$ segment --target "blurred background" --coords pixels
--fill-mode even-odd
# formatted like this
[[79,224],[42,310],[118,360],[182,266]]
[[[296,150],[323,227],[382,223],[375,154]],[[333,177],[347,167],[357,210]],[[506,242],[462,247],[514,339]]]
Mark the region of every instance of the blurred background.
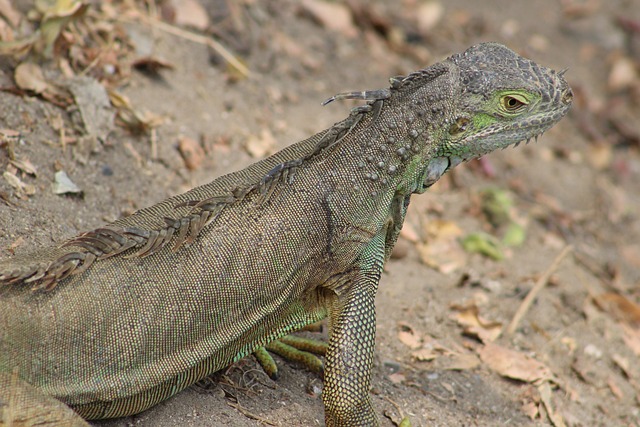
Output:
[[[571,114],[535,142],[456,167],[424,195],[414,197],[403,232],[382,281],[378,301],[378,342],[372,393],[383,425],[396,425],[404,414],[417,426],[484,425],[639,426],[640,357],[640,186],[640,0],[441,1],[215,0],[120,1],[56,0],[0,2],[0,257],[52,244],[249,164],[339,122],[357,102],[347,101],[322,107],[320,102],[339,92],[385,88],[391,76],[408,74],[479,42],[496,41],[541,64],[565,73],[576,97]],[[191,389],[138,416],[97,425],[322,425],[321,379],[297,366],[281,362],[282,378],[273,383],[248,358],[216,376],[208,386]],[[533,288],[537,293],[531,306],[521,305]]]

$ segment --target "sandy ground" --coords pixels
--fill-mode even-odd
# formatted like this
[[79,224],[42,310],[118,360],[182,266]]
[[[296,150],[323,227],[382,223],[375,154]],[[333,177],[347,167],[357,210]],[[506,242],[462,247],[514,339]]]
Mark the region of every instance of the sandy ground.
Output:
[[[640,389],[639,284],[640,276],[640,154],[640,1],[450,1],[439,3],[364,1],[336,2],[326,21],[317,1],[250,1],[232,2],[200,0],[210,19],[206,28],[250,69],[251,77],[245,79],[227,65],[211,47],[124,12],[119,21],[104,18],[131,43],[128,55],[110,62],[122,66],[112,79],[99,58],[85,73],[127,96],[135,110],[163,120],[153,131],[134,135],[119,124],[103,127],[87,138],[75,106],[61,107],[45,97],[14,90],[16,59],[0,58],[0,127],[6,136],[22,135],[13,148],[16,158],[37,167],[36,176],[10,164],[8,143],[0,144],[0,169],[7,171],[0,184],[0,257],[57,242],[234,170],[323,129],[346,116],[352,103],[319,104],[337,92],[387,87],[389,76],[409,73],[480,41],[498,41],[550,68],[568,69],[566,76],[577,96],[571,115],[533,144],[495,153],[480,161],[460,166],[425,194],[413,198],[403,236],[380,284],[373,399],[383,425],[391,426],[406,414],[415,426],[495,426],[499,425],[640,426],[638,395]],[[248,358],[219,375],[207,389],[192,388],[141,414],[124,419],[95,422],[101,426],[323,425],[320,378],[303,368],[281,361],[282,378],[273,383]],[[501,239],[510,224],[518,224],[525,240],[519,246],[501,247],[505,258],[497,260],[461,249],[461,238],[480,231]],[[500,190],[512,201],[506,224],[494,226],[485,213],[487,189]],[[502,333],[535,283],[547,272],[552,274],[512,334]],[[55,171],[61,169],[83,190],[83,196],[55,195],[51,188]],[[144,57],[170,65],[154,76],[130,68],[131,62]],[[63,69],[55,60],[43,63],[46,79],[64,84]],[[188,168],[178,149],[181,140],[183,149],[193,149],[199,163]],[[553,262],[568,244],[573,250],[554,269]],[[118,11],[135,7],[104,2]],[[177,14],[172,27],[186,30]],[[341,12],[353,19],[342,22],[337,17]]]

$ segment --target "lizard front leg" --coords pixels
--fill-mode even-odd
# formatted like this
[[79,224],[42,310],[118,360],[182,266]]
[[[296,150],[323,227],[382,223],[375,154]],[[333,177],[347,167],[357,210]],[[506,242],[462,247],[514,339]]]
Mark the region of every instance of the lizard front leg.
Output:
[[337,297],[332,301],[329,313],[330,331],[329,346],[326,358],[323,398],[325,409],[325,419],[327,427],[375,426],[379,425],[369,394],[375,338],[376,321],[375,312],[375,297],[384,262],[385,233],[379,233],[367,247],[360,258],[357,271],[353,273],[354,278],[336,289]]

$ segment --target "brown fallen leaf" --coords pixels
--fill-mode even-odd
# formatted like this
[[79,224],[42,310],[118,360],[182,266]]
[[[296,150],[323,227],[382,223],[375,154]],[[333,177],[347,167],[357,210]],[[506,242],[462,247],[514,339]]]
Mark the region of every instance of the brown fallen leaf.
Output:
[[179,138],[178,149],[182,157],[186,167],[190,170],[194,170],[198,169],[201,165],[205,157],[205,153],[202,147],[198,142],[193,139],[183,136]]
[[357,37],[358,31],[355,25],[350,11],[346,5],[337,3],[332,3],[320,0],[302,0],[301,5],[303,10],[320,24],[329,30],[337,31],[348,37]]
[[15,9],[12,5],[13,0],[0,0],[0,14],[7,19],[7,20],[14,29],[18,27],[23,16],[20,12]]
[[591,166],[598,170],[603,170],[607,168],[611,165],[613,158],[613,145],[609,143],[603,142],[594,142],[593,144],[589,144],[586,151],[586,157],[589,162]]
[[432,31],[441,20],[444,14],[444,6],[438,1],[426,1],[419,5],[416,12],[417,17],[418,29],[422,35],[429,36]]
[[399,329],[397,335],[398,339],[405,345],[412,349],[419,349],[422,345],[422,341],[418,333],[415,332],[414,328],[410,325],[404,322],[400,322],[398,325]]
[[552,402],[551,387],[548,381],[544,381],[537,386],[538,390],[540,394],[541,400],[545,408],[548,417],[554,427],[567,427],[561,414],[558,413],[554,408]]
[[631,379],[636,376],[632,370],[629,360],[619,354],[616,353],[611,356],[613,361],[615,365],[619,367],[627,378]]
[[400,236],[412,243],[416,243],[420,241],[420,238],[418,234],[412,224],[405,222],[400,232]]
[[634,302],[631,301],[622,295],[615,293],[604,293],[593,297],[593,301],[599,308],[612,316],[616,320],[635,328],[640,327],[640,306]]
[[620,387],[618,385],[615,379],[611,376],[607,379],[607,384],[613,395],[620,400],[624,399],[624,393]]
[[474,303],[464,305],[454,304],[449,307],[457,312],[450,317],[464,327],[464,334],[475,337],[484,343],[487,343],[495,340],[500,335],[502,328],[502,323],[495,321],[490,321],[480,316],[478,306]]
[[21,89],[39,94],[43,93],[49,88],[49,84],[46,80],[40,66],[31,62],[23,62],[17,66],[14,73],[14,77],[17,86]]
[[268,128],[263,128],[259,135],[250,135],[248,139],[245,141],[244,146],[247,152],[253,157],[260,158],[264,157],[272,152],[276,144],[275,138],[271,132]]
[[451,354],[443,355],[437,358],[436,365],[437,369],[460,371],[473,369],[480,365],[480,361],[476,355],[472,354],[456,353]]
[[19,177],[7,171],[2,174],[4,178],[10,186],[16,190],[16,196],[20,198],[24,199],[28,196],[34,195],[36,192],[36,188],[31,184],[24,183]]
[[633,351],[636,356],[640,356],[640,330],[634,329],[627,325],[622,324],[623,334],[623,340],[628,347]]
[[423,230],[425,237],[425,243],[418,243],[416,247],[421,260],[424,264],[445,274],[449,274],[460,268],[467,261],[467,256],[460,245],[458,239],[463,233],[462,229],[453,221],[441,220],[437,219],[424,223]]
[[529,383],[537,383],[547,381],[557,382],[551,370],[544,364],[523,353],[503,347],[493,343],[488,343],[477,350],[482,361],[492,370],[505,377]]
[[76,20],[83,16],[90,6],[81,0],[59,0],[51,2],[41,2],[40,5],[43,6],[42,13],[42,17],[39,28],[39,39],[35,46],[37,51],[49,59],[53,55],[53,47],[65,28],[71,21]]
[[394,384],[399,384],[403,383],[406,379],[406,377],[404,374],[398,373],[395,373],[388,375],[389,380]]
[[173,70],[175,67],[170,63],[159,58],[150,56],[144,56],[136,59],[132,64],[133,67],[138,70],[149,75],[156,77],[160,75],[159,72],[164,69],[169,70]]
[[624,260],[630,264],[635,268],[640,268],[640,244],[631,244],[629,245],[624,245],[620,247],[620,251]]
[[140,111],[134,108],[128,97],[114,90],[109,90],[108,93],[111,104],[117,109],[117,117],[122,125],[126,127],[130,131],[134,133],[149,133],[155,128],[161,125],[165,121],[165,117],[146,111]]
[[419,361],[431,361],[435,359],[441,355],[441,352],[434,348],[429,346],[423,347],[419,349],[412,351],[411,356],[414,360]]
[[18,169],[25,173],[33,176],[37,176],[37,170],[35,166],[27,159],[12,159],[14,160],[10,160],[11,165],[12,165]]
[[7,247],[6,250],[10,252],[11,254],[15,254],[15,250],[25,242],[25,240],[23,236],[20,236]]
[[419,361],[431,361],[435,359],[444,355],[457,354],[455,351],[448,348],[443,345],[438,341],[428,335],[423,335],[422,340],[421,347],[411,352],[411,356],[414,360]]
[[608,81],[609,90],[615,91],[627,88],[635,83],[638,77],[638,71],[636,70],[636,66],[633,60],[625,56],[620,56],[614,60],[609,74]]
[[530,401],[523,403],[522,407],[521,408],[525,415],[532,420],[534,420],[540,416],[539,405],[540,404]]
[[197,30],[204,31],[209,27],[210,22],[206,9],[196,0],[168,0],[162,2],[161,8],[163,19],[168,22],[181,26],[191,27]]

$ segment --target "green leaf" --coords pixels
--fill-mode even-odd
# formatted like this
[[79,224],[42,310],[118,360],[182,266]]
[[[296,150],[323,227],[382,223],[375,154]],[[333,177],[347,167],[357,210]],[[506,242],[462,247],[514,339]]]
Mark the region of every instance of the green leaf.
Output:
[[499,243],[496,238],[486,233],[479,232],[477,233],[472,233],[466,236],[461,242],[464,249],[468,252],[473,253],[477,253],[495,260],[501,260],[505,258]]
[[507,224],[511,220],[513,204],[513,201],[510,193],[506,190],[495,188],[489,188],[481,191],[481,208],[490,223],[495,227]]
[[506,246],[512,247],[521,246],[524,242],[526,238],[526,231],[525,227],[515,222],[511,222],[508,227],[501,242]]

